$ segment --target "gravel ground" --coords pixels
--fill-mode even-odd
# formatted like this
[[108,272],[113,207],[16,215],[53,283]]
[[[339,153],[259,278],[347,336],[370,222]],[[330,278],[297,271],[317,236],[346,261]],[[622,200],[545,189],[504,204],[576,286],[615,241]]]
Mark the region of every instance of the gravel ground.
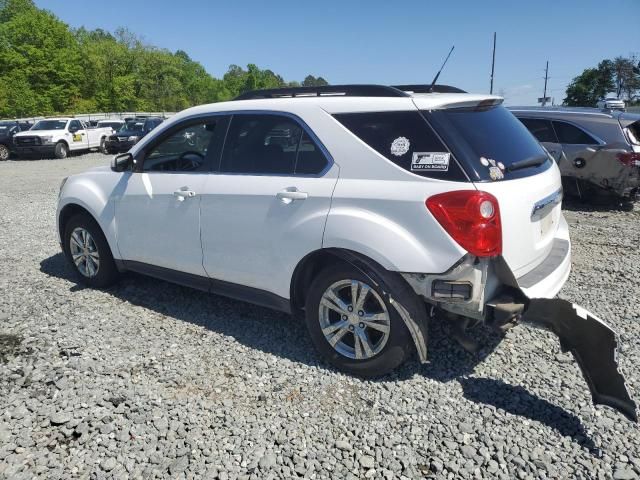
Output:
[[[640,428],[609,408],[592,406],[586,384],[570,355],[561,353],[555,336],[519,325],[502,339],[482,331],[478,332],[485,346],[479,355],[466,354],[439,325],[433,325],[429,345],[432,364],[409,363],[394,375],[377,381],[364,381],[333,370],[317,359],[302,324],[280,313],[131,274],[108,292],[78,287],[57,246],[54,216],[57,191],[62,177],[109,160],[98,153],[57,161],[12,161],[0,163],[0,479],[43,478],[293,478],[574,478],[631,479],[640,477]],[[615,324],[622,337],[620,360],[633,394],[640,396],[640,312],[640,212],[580,211],[575,207],[566,211],[574,244],[574,270],[561,294]]]

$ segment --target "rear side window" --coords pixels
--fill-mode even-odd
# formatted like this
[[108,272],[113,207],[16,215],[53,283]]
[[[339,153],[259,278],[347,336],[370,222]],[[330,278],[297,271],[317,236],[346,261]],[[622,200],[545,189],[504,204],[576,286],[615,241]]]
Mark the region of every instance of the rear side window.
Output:
[[[463,162],[468,171],[473,171],[479,180],[514,179],[538,174],[552,165],[545,150],[523,124],[509,111],[501,105],[480,106],[476,107],[454,108],[424,112],[425,115],[451,148],[458,159]],[[541,158],[542,162],[536,166],[510,170],[510,166],[516,163],[535,158]]]
[[526,118],[521,118],[519,119],[536,138],[540,142],[554,143],[558,143],[555,133],[552,126],[551,121],[547,120]]
[[560,143],[565,144],[580,144],[593,145],[599,143],[594,138],[583,130],[575,126],[565,122],[559,121],[554,121],[553,124]]
[[294,119],[281,115],[242,114],[233,116],[226,139],[220,169],[224,173],[266,174],[277,175],[308,174],[318,174],[327,166],[327,159],[316,144],[298,123]]
[[447,148],[437,136],[423,117],[418,111],[402,111],[398,112],[373,112],[337,114],[333,116],[343,125],[364,142],[383,156],[398,166],[417,175],[454,181],[467,181],[467,178]]

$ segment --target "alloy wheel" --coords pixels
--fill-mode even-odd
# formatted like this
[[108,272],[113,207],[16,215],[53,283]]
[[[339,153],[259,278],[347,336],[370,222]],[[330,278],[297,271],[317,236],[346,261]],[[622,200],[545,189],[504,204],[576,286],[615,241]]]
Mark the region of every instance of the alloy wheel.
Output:
[[100,259],[98,250],[95,241],[89,232],[85,229],[81,227],[77,227],[72,232],[70,238],[70,251],[72,259],[78,270],[82,275],[88,278],[96,277],[100,264]]
[[337,352],[346,357],[358,360],[365,360],[375,356],[383,350],[389,338],[391,322],[388,310],[383,300],[373,288],[361,281],[350,279],[345,279],[334,283],[325,292],[321,298],[319,310],[319,319],[322,332],[326,340]]

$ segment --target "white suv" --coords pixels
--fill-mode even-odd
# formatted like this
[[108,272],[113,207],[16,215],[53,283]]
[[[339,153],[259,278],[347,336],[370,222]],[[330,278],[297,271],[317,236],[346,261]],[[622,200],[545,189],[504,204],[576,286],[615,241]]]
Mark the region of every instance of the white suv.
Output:
[[523,125],[493,96],[460,93],[453,88],[435,88],[436,93],[423,86],[386,87],[369,84],[250,92],[236,100],[188,109],[169,119],[109,166],[69,177],[61,188],[57,216],[62,249],[87,285],[103,288],[116,280],[120,271],[129,270],[304,316],[314,345],[324,357],[339,368],[364,376],[379,375],[396,368],[416,349],[419,359],[425,361],[428,318],[481,320],[500,327],[510,323],[524,311],[529,297],[555,297],[571,271],[569,231],[560,209],[561,181],[557,165]]

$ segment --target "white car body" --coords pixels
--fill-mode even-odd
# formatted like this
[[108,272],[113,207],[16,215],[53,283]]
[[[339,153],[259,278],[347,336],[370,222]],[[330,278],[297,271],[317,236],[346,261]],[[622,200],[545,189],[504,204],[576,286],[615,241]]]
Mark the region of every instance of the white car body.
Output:
[[620,99],[611,97],[607,97],[607,98],[599,100],[596,105],[597,108],[611,110],[620,110],[624,111],[626,109],[626,105],[624,101]]
[[[48,118],[37,122],[30,130],[19,133],[15,135],[14,140],[18,154],[23,153],[43,153],[48,151],[52,151],[56,144],[61,143],[65,144],[68,151],[77,152],[100,147],[105,138],[112,133],[112,129],[108,127],[102,128],[92,128],[87,126],[82,120],[64,117],[58,118]],[[38,129],[40,122],[59,122],[60,127],[64,123],[63,128],[51,129]]]
[[[569,275],[571,259],[568,228],[560,208],[561,188],[560,174],[554,161],[539,174],[511,180],[476,182],[454,182],[418,176],[389,161],[334,118],[334,114],[360,112],[436,111],[477,105],[481,102],[502,103],[499,97],[454,93],[435,93],[393,98],[341,97],[286,98],[233,101],[190,108],[170,118],[129,151],[135,159],[163,133],[188,120],[214,115],[257,113],[280,114],[294,118],[310,131],[329,161],[321,175],[275,175],[115,172],[107,166],[69,177],[61,189],[57,215],[61,235],[69,210],[84,209],[98,222],[120,267],[134,270],[144,266],[145,273],[168,278],[163,272],[176,272],[175,282],[197,285],[200,279],[209,279],[222,285],[238,285],[266,293],[279,302],[257,301],[277,306],[290,303],[296,270],[309,255],[328,250],[355,252],[388,270],[401,273],[421,297],[447,310],[469,317],[484,318],[487,313],[486,304],[492,293],[491,268],[486,258],[474,264],[468,252],[455,241],[425,207],[425,199],[441,193],[457,190],[482,190],[497,197],[502,218],[503,257],[515,278],[526,280],[520,286],[529,297],[555,297]],[[439,277],[452,280],[468,279],[473,285],[472,299],[445,301],[434,297],[427,282]],[[292,199],[301,191],[304,198]]]

